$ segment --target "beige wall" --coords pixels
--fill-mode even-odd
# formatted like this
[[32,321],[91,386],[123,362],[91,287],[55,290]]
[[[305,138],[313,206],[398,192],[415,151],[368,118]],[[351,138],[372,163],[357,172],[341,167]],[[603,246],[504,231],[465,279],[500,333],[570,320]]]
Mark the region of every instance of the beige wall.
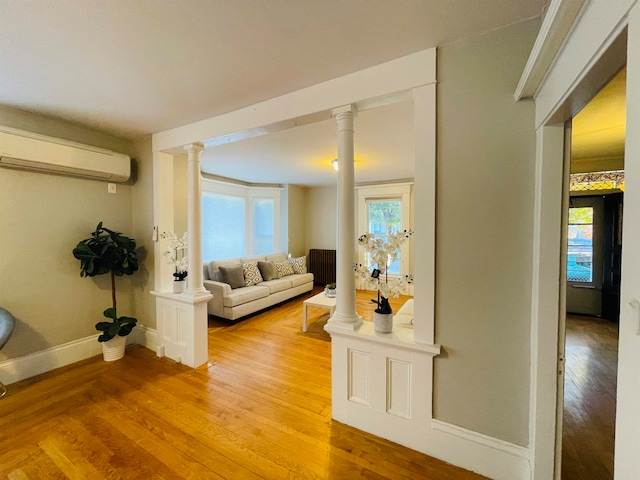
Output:
[[535,152],[534,111],[532,102],[515,102],[512,95],[535,39],[540,22],[534,20],[439,49],[438,55],[437,126],[436,341],[443,346],[443,355],[435,358],[434,413],[437,419],[521,445],[528,444],[530,357],[530,322],[534,162]]
[[[0,353],[0,360],[17,357],[92,335],[96,332],[93,325],[103,319],[102,311],[111,305],[109,277],[81,278],[79,274],[79,262],[72,256],[72,250],[79,241],[88,237],[100,220],[106,226],[133,237],[132,197],[134,186],[118,184],[116,194],[107,194],[107,184],[103,182],[0,168],[0,253],[0,305],[10,311],[18,320],[17,327],[11,340]],[[37,117],[13,110],[0,108],[0,125],[22,129],[128,153],[131,148],[130,142],[85,130],[67,124]],[[133,277],[117,278],[118,310],[120,314],[133,314],[134,292],[132,288]]]
[[309,249],[336,249],[336,234],[337,189],[334,187],[315,187],[306,189],[305,194],[306,213],[305,214],[305,250],[308,254]]
[[287,185],[288,222],[288,250],[295,258],[304,255],[308,255],[308,250],[306,247],[306,221],[307,217],[306,206],[306,199],[308,188],[296,185]]
[[0,125],[58,138],[69,140],[108,149],[129,155],[132,143],[128,140],[108,135],[98,132],[79,127],[75,125],[57,120],[38,116],[22,111],[0,106]]

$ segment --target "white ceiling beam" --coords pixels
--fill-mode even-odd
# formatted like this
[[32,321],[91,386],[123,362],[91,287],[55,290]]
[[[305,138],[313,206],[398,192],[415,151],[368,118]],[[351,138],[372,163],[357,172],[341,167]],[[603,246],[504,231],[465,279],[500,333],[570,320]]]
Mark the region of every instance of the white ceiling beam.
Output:
[[[402,93],[419,86],[436,83],[436,49],[432,48],[381,64],[259,103],[228,113],[176,128],[153,134],[153,151],[166,151],[195,142],[202,142],[206,145],[216,143],[214,139],[222,137],[221,143],[234,140],[234,136],[253,136],[284,128],[292,123],[316,121],[325,115],[329,118],[332,109],[341,105],[362,103],[366,108],[403,98]],[[369,101],[378,98],[376,102]]]

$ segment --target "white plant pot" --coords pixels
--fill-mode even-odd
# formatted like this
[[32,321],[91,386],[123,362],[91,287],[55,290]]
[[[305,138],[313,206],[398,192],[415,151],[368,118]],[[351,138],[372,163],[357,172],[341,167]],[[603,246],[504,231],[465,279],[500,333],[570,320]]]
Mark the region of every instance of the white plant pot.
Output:
[[391,333],[393,328],[393,313],[385,314],[374,312],[374,330],[379,333]]
[[185,292],[186,290],[186,280],[175,280],[171,283],[173,283],[173,293],[180,294]]
[[103,354],[104,361],[114,361],[119,359],[123,357],[125,353],[126,341],[126,337],[117,335],[113,338],[105,342],[102,342],[102,346]]

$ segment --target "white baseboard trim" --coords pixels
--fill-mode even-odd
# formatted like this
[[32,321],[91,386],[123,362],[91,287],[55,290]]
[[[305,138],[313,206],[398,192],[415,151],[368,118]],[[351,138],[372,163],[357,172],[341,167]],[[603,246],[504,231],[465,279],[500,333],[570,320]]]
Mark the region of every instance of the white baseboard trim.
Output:
[[[0,362],[0,380],[7,385],[83,360],[102,353],[102,347],[97,340],[98,334],[90,336],[30,354]],[[156,330],[143,325],[139,325],[127,339],[127,344],[140,344],[154,351],[156,350],[157,336]]]
[[152,351],[156,352],[158,343],[157,339],[158,337],[157,330],[146,326],[147,325],[138,325],[134,331],[132,336],[133,338],[131,342],[140,345],[144,346]]
[[531,476],[530,459],[529,449],[515,444],[434,419],[431,423],[434,434],[437,438],[435,444],[440,446],[437,457],[448,462],[471,470],[494,479],[516,480],[515,479],[529,480]]

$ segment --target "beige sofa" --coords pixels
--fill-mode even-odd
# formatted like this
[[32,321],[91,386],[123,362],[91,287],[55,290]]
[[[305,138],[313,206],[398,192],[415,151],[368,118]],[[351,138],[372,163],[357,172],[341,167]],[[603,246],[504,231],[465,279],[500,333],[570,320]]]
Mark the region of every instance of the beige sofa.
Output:
[[[287,256],[283,253],[269,254],[271,255],[237,258],[207,262],[204,266],[204,272],[205,278],[204,285],[207,290],[212,293],[213,297],[208,303],[208,314],[231,320],[235,320],[313,290],[313,273],[296,273],[267,281],[262,281],[254,285],[232,288],[229,284],[222,281],[225,272],[221,272],[220,267],[228,269],[246,264],[260,262],[270,262],[277,263],[288,262]],[[306,272],[306,261],[303,269]]]

